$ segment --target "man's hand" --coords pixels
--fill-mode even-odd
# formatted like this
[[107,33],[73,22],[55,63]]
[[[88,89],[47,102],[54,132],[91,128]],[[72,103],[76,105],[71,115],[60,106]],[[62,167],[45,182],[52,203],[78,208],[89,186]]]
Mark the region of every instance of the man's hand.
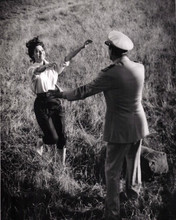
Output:
[[59,90],[49,90],[47,94],[47,96],[49,99],[58,98],[63,98],[63,92]]

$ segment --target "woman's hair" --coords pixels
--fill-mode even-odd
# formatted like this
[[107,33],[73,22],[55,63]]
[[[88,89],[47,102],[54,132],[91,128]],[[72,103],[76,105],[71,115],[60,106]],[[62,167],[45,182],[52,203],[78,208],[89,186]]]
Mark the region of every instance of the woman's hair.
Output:
[[44,49],[45,51],[45,47],[43,42],[39,40],[38,36],[36,37],[35,37],[31,40],[29,40],[26,44],[27,49],[28,47],[28,54],[31,59],[31,61],[35,62],[34,55],[34,51],[36,47],[36,46],[41,45]]

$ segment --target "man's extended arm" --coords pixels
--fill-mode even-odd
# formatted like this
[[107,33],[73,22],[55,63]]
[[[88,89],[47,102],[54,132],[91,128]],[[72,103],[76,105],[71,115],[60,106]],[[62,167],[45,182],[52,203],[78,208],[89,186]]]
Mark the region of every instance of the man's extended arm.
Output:
[[76,89],[67,91],[62,91],[64,92],[58,91],[51,91],[51,95],[71,101],[84,99],[88,97],[96,94],[102,92],[106,91],[110,89],[113,89],[115,85],[113,79],[109,76],[105,74],[102,72],[100,72],[100,73],[97,78],[96,78],[91,82]]

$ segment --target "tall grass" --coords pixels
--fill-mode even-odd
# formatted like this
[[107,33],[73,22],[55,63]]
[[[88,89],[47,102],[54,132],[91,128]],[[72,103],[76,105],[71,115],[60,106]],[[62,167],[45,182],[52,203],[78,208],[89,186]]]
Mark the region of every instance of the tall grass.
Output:
[[174,42],[174,2],[170,0],[166,2],[154,0],[137,1],[115,0],[103,1],[99,0],[95,1],[42,0],[32,0],[6,1],[2,0],[0,4],[0,10],[1,26],[0,33],[1,51],[0,55],[1,69],[1,145],[2,219],[42,219],[103,219],[105,193],[106,193],[103,169],[104,165],[104,150],[105,144],[102,140],[103,125],[105,109],[104,97],[101,93],[82,101],[74,102],[62,101],[66,115],[66,132],[68,137],[67,146],[67,169],[63,168],[55,156],[55,160],[50,160],[50,151],[41,159],[35,152],[35,146],[40,130],[36,122],[33,110],[33,104],[35,97],[30,88],[30,81],[26,71],[30,64],[25,46],[26,42],[35,36],[39,36],[46,44],[48,59],[61,64],[65,56],[72,50],[88,39],[92,39],[93,43],[73,59],[70,66],[59,78],[59,85],[65,89],[74,88],[92,80],[100,70],[110,64],[106,47],[104,43],[110,30],[115,29],[122,31],[131,37],[136,47],[129,54],[129,58],[142,62],[146,67],[146,78],[143,96],[143,102],[149,124],[151,135],[144,140],[145,144],[154,149],[166,152],[170,168],[169,173],[161,176],[153,176],[152,182],[144,182],[141,196],[137,202],[133,204],[129,202],[122,204],[122,212],[124,217],[131,219],[138,215],[140,219],[155,220],[174,219],[175,212],[173,207],[175,203],[176,171],[175,165],[176,161],[176,151],[175,114],[176,94],[174,60],[175,49]]

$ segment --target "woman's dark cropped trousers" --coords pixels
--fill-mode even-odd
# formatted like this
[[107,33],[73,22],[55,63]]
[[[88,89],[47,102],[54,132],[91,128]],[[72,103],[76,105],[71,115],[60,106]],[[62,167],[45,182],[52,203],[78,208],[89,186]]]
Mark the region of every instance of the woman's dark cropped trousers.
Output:
[[50,145],[57,144],[58,149],[62,149],[65,145],[66,143],[65,126],[65,120],[64,116],[65,116],[64,112],[62,108],[60,100],[58,98],[50,99],[47,97],[47,93],[43,93],[38,95],[34,103],[34,110],[38,124],[43,132],[43,140],[45,144]]

